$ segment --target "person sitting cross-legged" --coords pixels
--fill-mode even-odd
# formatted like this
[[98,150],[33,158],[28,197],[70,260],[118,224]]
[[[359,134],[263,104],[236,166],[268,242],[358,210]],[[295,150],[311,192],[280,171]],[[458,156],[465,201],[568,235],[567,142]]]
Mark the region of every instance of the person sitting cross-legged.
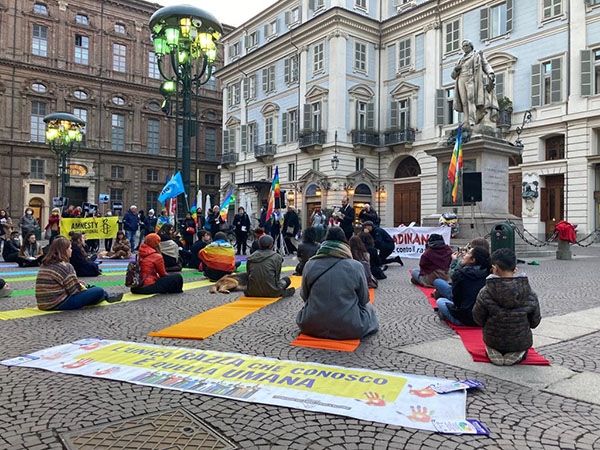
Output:
[[297,315],[296,322],[302,333],[319,338],[344,340],[349,339],[360,339],[378,330],[378,321],[373,307],[370,303],[367,282],[362,264],[353,259],[344,231],[338,227],[329,227],[324,241],[314,257],[309,260],[304,268],[302,279],[301,296],[305,303]]
[[439,234],[434,233],[429,236],[425,250],[421,256],[419,262],[419,268],[412,269],[411,276],[412,283],[428,287],[433,287],[434,280],[439,279],[450,280],[449,271],[452,253],[452,249],[445,242],[443,237]]
[[227,239],[227,235],[223,232],[217,232],[215,235],[215,240],[199,251],[199,256],[202,262],[204,275],[211,281],[216,281],[224,276],[232,273],[241,263],[235,261],[235,251],[233,247]]
[[182,293],[183,279],[179,273],[174,273],[168,274],[165,268],[165,263],[160,251],[161,237],[155,233],[151,233],[145,236],[144,241],[140,246],[138,254],[142,280],[142,286],[131,288],[131,292],[135,294],[174,293]]
[[288,288],[291,282],[289,277],[285,277],[281,278],[281,273],[283,257],[273,250],[273,238],[268,235],[262,235],[259,240],[259,250],[253,253],[247,261],[248,284],[244,295],[251,297],[288,297],[294,294],[295,288]]

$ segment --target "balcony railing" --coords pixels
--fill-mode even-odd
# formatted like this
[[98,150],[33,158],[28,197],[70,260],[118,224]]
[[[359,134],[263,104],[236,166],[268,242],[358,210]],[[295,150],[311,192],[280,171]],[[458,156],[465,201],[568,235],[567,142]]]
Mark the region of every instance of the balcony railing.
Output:
[[384,141],[385,145],[390,146],[411,143],[415,141],[415,131],[412,129],[407,129],[405,130],[401,130],[389,131],[384,134]]
[[375,147],[380,145],[380,134],[373,131],[364,131],[354,130],[351,132],[352,140],[352,144],[357,144],[371,146]]
[[238,162],[239,155],[236,153],[231,152],[229,153],[223,153],[221,159],[221,164],[234,164]]
[[300,132],[299,141],[299,147],[302,148],[309,147],[317,145],[323,145],[326,141],[326,132],[322,130],[315,131],[309,130],[304,130]]
[[276,153],[276,145],[274,144],[262,144],[260,145],[256,145],[254,148],[254,154],[256,158],[273,157]]

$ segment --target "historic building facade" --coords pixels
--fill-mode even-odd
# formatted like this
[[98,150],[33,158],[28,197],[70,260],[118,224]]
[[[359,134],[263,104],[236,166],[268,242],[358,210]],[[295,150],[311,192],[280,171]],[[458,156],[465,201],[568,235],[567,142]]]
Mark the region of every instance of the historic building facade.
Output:
[[[221,189],[236,185],[239,196],[251,196],[256,211],[265,200],[276,165],[287,200],[301,210],[304,224],[314,206],[339,206],[342,195],[350,195],[356,207],[367,201],[375,205],[385,225],[434,222],[440,214],[456,208],[464,220],[469,210],[452,204],[446,177],[448,159],[431,157],[463,119],[453,108],[454,83],[450,75],[462,52],[461,43],[465,38],[485,54],[496,74],[495,90],[501,106],[497,134],[517,150],[504,181],[509,187],[506,202],[510,217],[521,217],[527,230],[541,237],[552,232],[555,222],[564,219],[579,225],[578,231],[587,234],[600,226],[600,0],[534,0],[520,3],[513,0],[375,0],[281,0],[225,37],[225,67],[217,74],[224,87],[224,135]],[[481,162],[465,153],[465,172],[482,172]]]
[[[26,206],[32,207],[42,224],[46,224],[53,197],[59,196],[58,161],[45,142],[45,115],[60,111],[70,112],[85,121],[85,138],[79,151],[69,158],[67,194],[70,204],[79,205],[84,202],[98,204],[100,194],[108,194],[111,202],[99,205],[101,213],[122,205],[124,212],[132,203],[144,210],[161,208],[157,198],[166,181],[181,165],[177,158],[182,126],[175,116],[177,107],[173,98],[170,113],[166,115],[159,87],[161,82],[148,26],[149,18],[161,5],[137,0],[84,0],[73,2],[49,0],[0,1],[0,68],[0,208],[7,208],[13,218],[20,218]],[[191,144],[191,182],[193,190],[200,188],[206,194],[217,196],[220,184],[218,167],[221,151],[222,95],[219,82],[213,77],[192,100],[194,126]]]

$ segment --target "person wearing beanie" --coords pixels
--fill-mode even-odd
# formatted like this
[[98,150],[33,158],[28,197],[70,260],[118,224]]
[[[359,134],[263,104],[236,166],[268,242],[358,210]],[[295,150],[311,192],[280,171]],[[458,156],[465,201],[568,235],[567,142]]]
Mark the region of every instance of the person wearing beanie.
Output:
[[449,269],[452,258],[452,249],[445,242],[442,236],[434,233],[429,236],[425,251],[421,256],[419,263],[419,268],[413,269],[411,273],[411,283],[433,288],[433,284],[436,279],[442,279],[450,282]]
[[140,246],[138,255],[142,278],[142,286],[138,287],[132,287],[131,292],[135,294],[154,294],[179,293],[183,292],[183,277],[178,273],[168,274],[165,268],[165,264],[162,256],[160,250],[161,237],[155,233],[150,233],[145,236],[144,241]]
[[217,232],[214,237],[214,241],[199,251],[199,257],[202,262],[204,275],[211,281],[216,281],[224,276],[232,273],[241,263],[235,261],[235,251],[233,247],[227,239],[227,235],[223,232]]
[[251,255],[259,249],[258,244],[259,238],[265,234],[265,228],[259,226],[257,227],[256,227],[254,231],[255,235],[255,238],[251,245],[250,252]]
[[248,284],[244,294],[249,297],[267,297],[272,298],[293,296],[295,288],[288,288],[291,283],[290,277],[280,278],[281,276],[283,257],[273,250],[273,246],[274,242],[272,237],[265,234],[259,238],[258,243],[259,249],[250,256],[247,261]]

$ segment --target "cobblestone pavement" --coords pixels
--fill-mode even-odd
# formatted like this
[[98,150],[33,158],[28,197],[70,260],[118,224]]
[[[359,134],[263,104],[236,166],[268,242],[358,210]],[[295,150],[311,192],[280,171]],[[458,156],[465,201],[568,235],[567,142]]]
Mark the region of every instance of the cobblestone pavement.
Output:
[[[417,260],[405,260],[405,266],[391,265],[376,294],[375,305],[380,321],[380,332],[366,339],[353,354],[289,346],[298,333],[294,318],[302,304],[299,295],[276,302],[204,341],[151,338],[147,334],[232,300],[236,295],[210,295],[205,287],[179,295],[167,295],[99,308],[0,322],[0,360],[87,337],[95,337],[233,352],[284,359],[394,371],[452,379],[477,378],[487,386],[467,395],[467,417],[480,420],[491,432],[490,436],[448,436],[332,415],[236,401],[105,380],[53,373],[34,369],[0,367],[0,449],[21,450],[64,449],[58,434],[147,414],[183,407],[205,421],[242,449],[524,449],[600,449],[600,397],[597,386],[577,386],[584,391],[590,389],[589,401],[558,394],[508,376],[495,376],[484,363],[459,365],[409,349],[448,344],[462,346],[450,329],[438,319],[421,292],[409,282],[408,269],[417,265]],[[558,261],[553,258],[539,259],[540,265],[520,265],[540,298],[543,318],[597,310],[600,287],[600,245],[587,248],[574,247],[572,261]],[[538,352],[552,361],[552,368],[513,367],[515,374],[537,369],[537,382],[544,387],[545,371],[562,367],[599,381],[600,325],[589,333],[583,331],[574,338],[549,340],[547,345],[537,346]],[[29,294],[0,300],[0,310],[10,310],[35,305],[33,294]],[[0,272],[16,289],[32,289],[33,281],[11,281],[11,273],[19,269],[2,263]],[[111,291],[126,291],[124,285],[106,288]],[[295,262],[289,256],[285,265],[292,266]],[[573,332],[580,323],[572,323]]]

